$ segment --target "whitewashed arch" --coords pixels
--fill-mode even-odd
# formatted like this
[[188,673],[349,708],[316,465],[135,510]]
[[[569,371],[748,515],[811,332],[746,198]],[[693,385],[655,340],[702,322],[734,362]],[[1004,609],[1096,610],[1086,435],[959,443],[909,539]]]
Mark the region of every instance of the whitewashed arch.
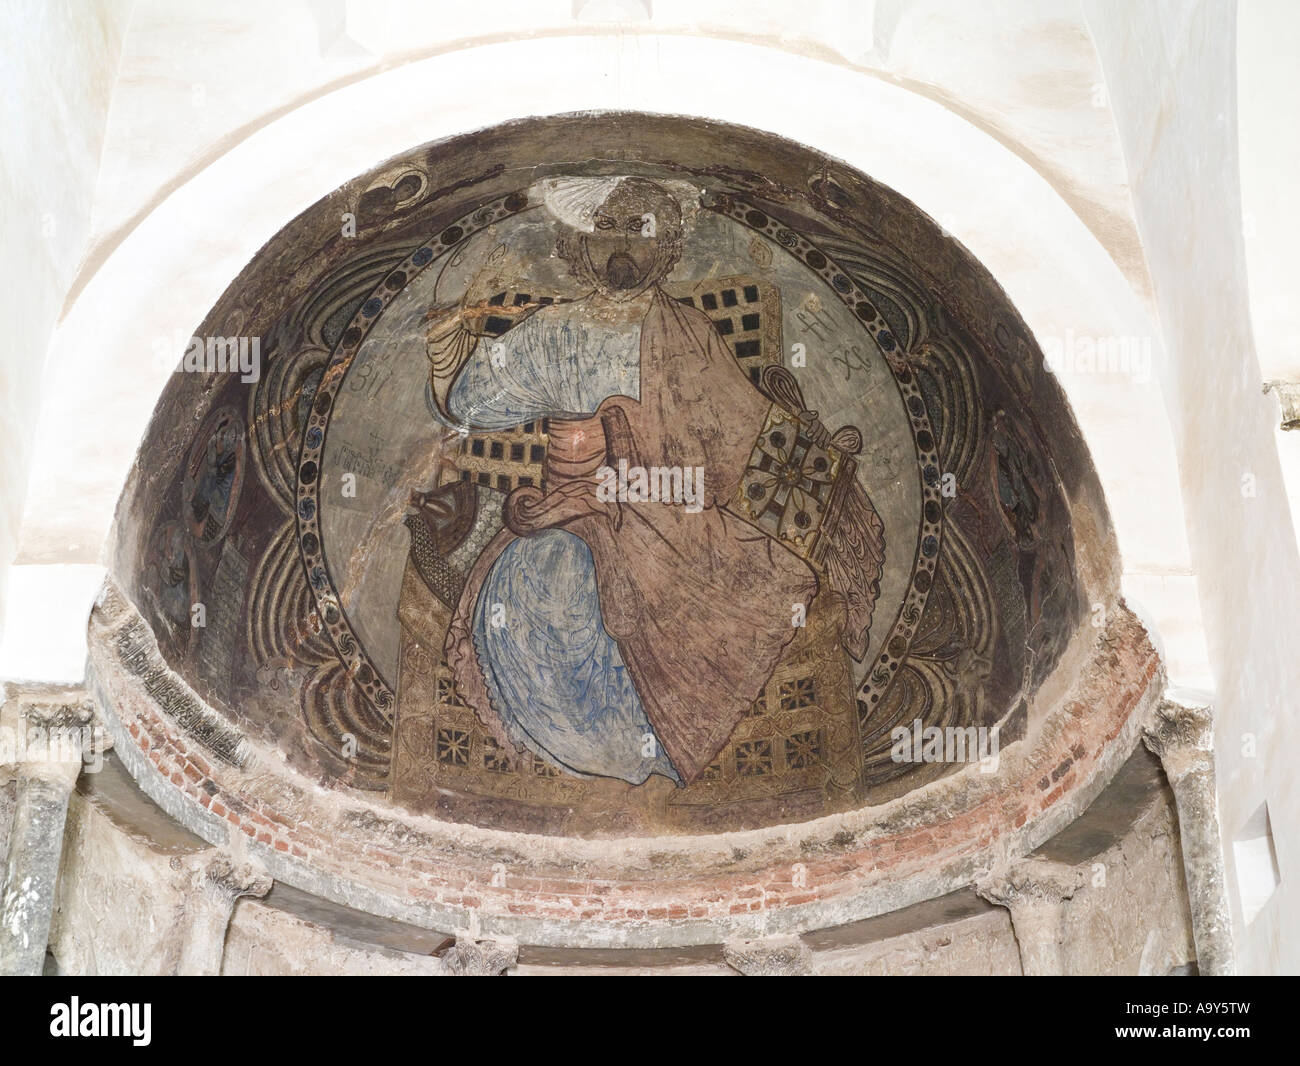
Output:
[[[758,127],[839,157],[913,200],[970,249],[1000,282],[1045,349],[1086,339],[1133,338],[1157,365],[1163,354],[1156,325],[1111,256],[1052,183],[983,128],[925,96],[837,63],[751,42],[675,35],[618,37],[587,35],[493,42],[436,55],[351,83],[288,111],[229,147],[142,217],[86,282],[60,322],[51,347],[19,558],[38,561],[48,547],[71,539],[100,546],[111,523],[113,508],[182,336],[186,337],[258,248],[302,210],[374,163],[420,143],[529,114],[617,108],[692,115]],[[1100,473],[1125,563],[1126,592],[1162,640],[1172,678],[1189,686],[1209,686],[1173,446],[1154,366],[1144,382],[1085,369],[1060,375]],[[78,632],[89,603],[88,582],[71,606],[80,617],[59,631]],[[39,597],[43,579],[35,573],[11,591]],[[538,71],[583,71],[582,78],[536,78]],[[85,646],[69,649],[64,661],[79,663]]]

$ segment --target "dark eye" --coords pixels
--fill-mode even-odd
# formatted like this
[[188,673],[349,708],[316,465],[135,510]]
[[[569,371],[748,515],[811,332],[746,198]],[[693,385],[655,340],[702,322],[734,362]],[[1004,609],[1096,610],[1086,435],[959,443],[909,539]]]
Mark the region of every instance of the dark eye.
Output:
[[602,217],[596,220],[595,225],[597,229],[608,230],[615,228],[615,222],[611,219]]
[[632,218],[627,224],[627,228],[629,232],[642,232],[645,227],[645,222],[640,218]]

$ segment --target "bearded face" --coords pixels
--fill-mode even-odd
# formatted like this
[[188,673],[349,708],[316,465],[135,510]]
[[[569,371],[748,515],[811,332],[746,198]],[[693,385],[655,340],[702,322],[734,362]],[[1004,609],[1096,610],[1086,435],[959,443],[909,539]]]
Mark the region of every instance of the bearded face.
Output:
[[628,179],[620,184],[594,213],[592,233],[565,234],[558,250],[576,276],[594,285],[603,295],[618,300],[632,299],[666,276],[680,255],[681,235],[681,210],[675,199],[659,186],[641,179]]

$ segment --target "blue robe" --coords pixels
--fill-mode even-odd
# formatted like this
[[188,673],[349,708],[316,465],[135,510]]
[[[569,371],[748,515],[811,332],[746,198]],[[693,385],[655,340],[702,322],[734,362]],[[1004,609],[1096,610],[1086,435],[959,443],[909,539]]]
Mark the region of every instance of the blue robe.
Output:
[[[591,550],[582,539],[564,530],[552,529],[510,542],[488,572],[473,611],[473,642],[490,698],[510,738],[557,766],[580,775],[608,776],[639,784],[654,772],[680,780],[653,731],[616,643],[604,629]],[[610,395],[639,396],[640,328],[635,324],[617,328],[581,321],[564,307],[538,311],[495,342],[481,342],[449,391],[448,410],[475,430],[510,428],[545,417],[587,417]]]

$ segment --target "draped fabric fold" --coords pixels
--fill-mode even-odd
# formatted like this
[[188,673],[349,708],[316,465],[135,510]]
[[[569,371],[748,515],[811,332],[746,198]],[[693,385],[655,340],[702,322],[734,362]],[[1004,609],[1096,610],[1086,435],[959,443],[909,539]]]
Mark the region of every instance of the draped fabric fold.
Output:
[[[547,474],[548,494],[521,488],[507,502],[507,514],[544,515],[533,531],[559,527],[582,539],[590,549],[604,627],[616,643],[654,732],[683,782],[695,780],[724,745],[740,718],[753,706],[795,631],[793,618],[816,596],[818,580],[808,563],[723,507],[735,491],[770,402],[750,384],[707,316],[657,291],[641,327],[639,400],[614,395],[602,403],[595,425],[619,427],[619,433],[606,433],[607,457],[653,466],[704,468],[704,507],[694,514],[678,503],[630,503],[547,509],[545,501],[583,492],[578,483],[593,478],[556,458]],[[505,740],[504,709],[493,706],[473,638],[474,609],[489,571],[521,527],[501,532],[471,572],[448,633],[447,658],[462,692],[489,729]],[[527,711],[511,707],[511,718]]]

